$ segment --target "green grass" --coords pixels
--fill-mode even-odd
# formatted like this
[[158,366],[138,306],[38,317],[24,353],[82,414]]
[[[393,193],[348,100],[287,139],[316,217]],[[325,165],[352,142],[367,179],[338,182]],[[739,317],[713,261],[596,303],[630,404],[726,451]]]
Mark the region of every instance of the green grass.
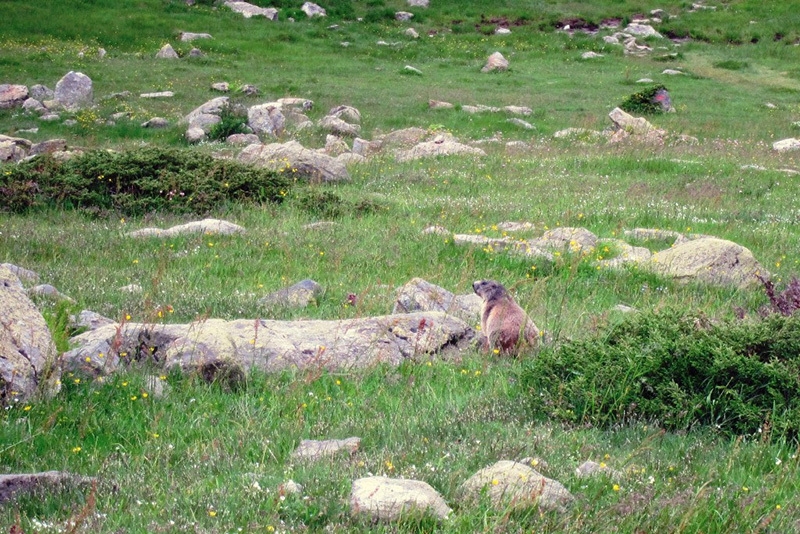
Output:
[[[767,301],[763,291],[676,284],[639,269],[598,270],[593,260],[615,254],[615,246],[545,262],[455,245],[449,237],[423,235],[421,230],[436,223],[454,232],[503,237],[496,225],[505,221],[531,221],[530,238],[557,226],[583,226],[602,238],[622,238],[624,230],[645,227],[713,235],[747,246],[781,286],[800,270],[800,213],[795,203],[800,176],[780,169],[800,170],[797,153],[774,154],[770,143],[796,134],[800,119],[799,14],[788,4],[738,0],[689,14],[684,2],[603,1],[591,2],[469,2],[438,0],[411,21],[422,37],[411,41],[387,14],[408,9],[405,1],[330,2],[328,20],[307,20],[297,13],[302,1],[281,0],[281,21],[248,20],[203,2],[191,9],[179,0],[44,2],[5,1],[8,23],[0,27],[0,82],[53,85],[69,70],[80,70],[93,78],[97,107],[77,113],[78,127],[42,122],[13,110],[0,110],[0,132],[38,141],[62,136],[73,147],[122,149],[147,145],[186,148],[179,119],[214,95],[210,83],[256,84],[261,97],[230,96],[247,106],[289,95],[313,99],[312,120],[343,103],[362,111],[364,138],[408,126],[447,130],[463,141],[500,137],[528,143],[523,152],[506,152],[503,142],[483,145],[489,156],[398,163],[388,154],[351,168],[351,183],[293,187],[282,204],[226,205],[206,214],[245,226],[245,235],[134,240],[124,234],[134,229],[185,223],[191,218],[166,211],[139,217],[46,209],[26,214],[0,213],[0,260],[31,269],[77,302],[66,306],[38,300],[62,348],[68,334],[62,315],[87,308],[119,320],[185,322],[200,318],[338,319],[386,314],[392,310],[395,288],[418,276],[462,295],[476,278],[502,280],[557,346],[572,340],[600,339],[623,318],[618,303],[648,311],[679,308],[725,321],[740,307],[752,319]],[[0,528],[18,524],[26,532],[46,532],[82,516],[84,532],[354,532],[791,532],[799,529],[797,443],[768,433],[731,438],[711,426],[663,433],[656,421],[634,421],[605,430],[561,423],[534,409],[523,383],[526,362],[494,360],[468,350],[463,360],[344,373],[253,374],[237,392],[170,374],[171,393],[158,399],[145,389],[145,376],[159,369],[131,369],[100,384],[64,375],[64,391],[52,400],[10,405],[0,418],[0,472],[63,470],[100,477],[95,494],[86,487],[48,496],[22,497],[0,509]],[[538,456],[542,473],[565,484],[578,500],[565,514],[514,513],[459,505],[456,488],[474,472],[498,460]],[[352,480],[370,473],[417,478],[432,484],[456,511],[446,523],[408,520],[400,525],[376,525],[351,518],[347,501]],[[606,128],[608,112],[640,88],[643,76],[668,86],[676,112],[649,118],[661,129],[698,138],[698,143],[668,143],[663,146],[620,146],[553,139],[551,134],[566,127]],[[596,23],[612,16],[627,21],[656,7],[677,16],[657,29],[695,37],[691,42],[648,41],[659,50],[651,57],[628,57],[596,36],[555,32],[555,23],[573,17]],[[300,440],[351,437],[363,438],[359,453],[313,466],[296,463],[289,456]],[[257,299],[307,277],[326,288],[316,305],[302,310],[263,310]],[[427,109],[430,98],[460,105],[529,106],[534,133],[507,124],[508,115]],[[574,469],[587,459],[606,463],[620,478],[579,479]],[[153,58],[166,41],[184,55],[197,45],[207,56],[170,62]],[[511,60],[509,72],[482,75],[479,68],[494,50]],[[306,487],[301,495],[281,499],[277,487],[290,478]],[[492,17],[517,22],[509,36],[490,35]],[[192,149],[232,157],[238,150],[211,142]],[[152,116],[166,117],[172,126],[155,132],[138,126]],[[211,32],[214,40],[179,43],[180,31]],[[175,90],[174,99],[140,100],[140,92]],[[322,147],[322,131],[301,134],[304,146]],[[112,125],[98,124],[121,110],[133,115]],[[307,223],[334,220],[330,229],[310,230]],[[595,61],[579,60],[587,49],[606,54]],[[682,68],[687,76],[661,76],[664,68]],[[144,293],[132,296],[120,287],[141,284]],[[421,69],[423,76],[402,75],[405,64]],[[126,99],[101,98],[127,89],[134,95]],[[658,250],[671,242],[632,242]],[[346,304],[349,293],[358,295],[357,306]],[[16,133],[35,125],[39,133]]]

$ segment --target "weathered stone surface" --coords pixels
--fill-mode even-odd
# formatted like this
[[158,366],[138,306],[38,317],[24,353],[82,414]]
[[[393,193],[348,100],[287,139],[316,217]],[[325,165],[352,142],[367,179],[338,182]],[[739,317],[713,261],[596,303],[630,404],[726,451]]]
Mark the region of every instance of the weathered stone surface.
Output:
[[336,135],[327,134],[325,146],[321,151],[333,157],[346,153],[350,151],[349,147],[345,141]]
[[506,71],[509,67],[509,63],[507,59],[499,52],[495,52],[487,58],[487,62],[481,70],[482,72],[499,71]]
[[380,141],[371,141],[359,138],[354,138],[352,145],[352,152],[359,155],[366,157],[379,153],[383,147],[383,143]]
[[419,127],[411,127],[393,131],[379,137],[379,141],[383,147],[390,148],[410,148],[423,141],[429,134],[427,130]]
[[443,101],[433,100],[429,100],[428,104],[430,109],[453,109],[454,107],[453,103]]
[[233,11],[241,14],[246,18],[250,18],[254,16],[261,16],[273,21],[278,20],[278,10],[274,8],[264,8],[242,1],[226,1],[224,5]]
[[183,42],[189,42],[198,39],[213,39],[212,35],[205,33],[182,32],[180,35],[180,40]]
[[206,132],[202,128],[198,127],[191,127],[186,130],[185,137],[188,142],[192,144],[198,143],[206,139]]
[[337,117],[328,115],[319,120],[319,126],[324,130],[339,136],[357,137],[360,132],[360,125],[356,124],[351,124]]
[[408,28],[402,33],[407,36],[412,38],[413,39],[418,39],[419,35],[417,31],[413,28]]
[[296,141],[290,141],[286,143],[275,143],[264,145],[251,145],[245,148],[238,156],[239,161],[276,170],[288,170],[297,176],[314,181],[329,182],[349,180],[350,176],[344,164],[329,156],[305,148]]
[[165,128],[169,126],[168,120],[162,117],[154,117],[146,121],[141,124],[141,127],[146,128]]
[[156,228],[146,228],[130,232],[126,235],[129,237],[159,237],[163,238],[172,237],[180,235],[203,234],[212,235],[230,235],[244,233],[246,232],[245,228],[227,221],[209,218],[198,221],[191,222],[175,226],[165,230]]
[[64,354],[62,361],[65,369],[93,376],[106,375],[117,371],[121,364],[146,359],[169,368],[177,367],[186,372],[198,372],[210,379],[218,372],[241,374],[252,368],[273,372],[288,369],[315,369],[342,370],[370,367],[380,363],[395,365],[407,360],[430,359],[434,353],[447,357],[467,347],[474,336],[474,329],[458,318],[439,312],[418,313],[340,320],[277,321],[244,319],[231,321],[209,319],[189,324],[165,325],[130,323],[106,326],[70,339],[74,349]]
[[635,117],[627,113],[620,108],[616,108],[609,113],[609,117],[617,130],[625,130],[635,135],[645,135],[657,129],[645,119],[641,117]]
[[241,145],[260,144],[261,142],[259,137],[255,134],[232,134],[226,138],[226,143],[237,145]]
[[377,476],[358,479],[353,482],[350,498],[351,514],[356,515],[364,514],[376,520],[387,521],[394,521],[411,514],[428,513],[439,519],[446,519],[452,511],[438,492],[425,482],[406,479],[395,479]]
[[29,94],[30,97],[43,102],[49,100],[54,100],[55,95],[53,90],[45,86],[40,84],[35,85],[30,87]]
[[351,437],[344,439],[318,440],[302,440],[298,446],[292,453],[292,458],[298,460],[315,461],[334,456],[340,453],[352,454],[359,450],[361,438],[357,437]]
[[171,45],[168,43],[164,45],[157,53],[155,57],[162,59],[179,59],[179,55],[177,53]]
[[605,464],[592,461],[586,461],[576,468],[575,473],[578,478],[590,478],[598,476],[607,476],[616,480],[621,478],[621,473],[615,470],[611,469]]
[[408,313],[420,311],[439,311],[454,315],[468,322],[473,322],[479,318],[482,306],[482,299],[473,293],[457,296],[443,288],[419,278],[415,278],[398,289],[395,303],[392,313]]
[[682,281],[696,281],[745,288],[759,283],[757,276],[768,277],[769,273],[760,265],[748,249],[731,241],[710,237],[706,237],[685,242],[654,254],[650,266],[656,273]]
[[28,98],[23,102],[22,107],[23,110],[30,113],[38,113],[40,114],[46,112],[46,109],[41,102],[33,98]]
[[533,245],[545,248],[558,249],[567,249],[572,252],[579,252],[585,250],[591,250],[595,248],[597,244],[597,236],[585,228],[569,227],[561,227],[546,231],[540,238],[528,241]]
[[785,152],[789,151],[800,150],[800,139],[792,138],[788,138],[773,143],[773,150],[780,152]]
[[51,154],[55,152],[67,150],[67,143],[65,139],[51,139],[49,140],[43,141],[32,146],[28,154],[30,156],[44,154]]
[[25,158],[27,154],[25,150],[18,145],[11,141],[0,141],[0,162],[16,162]]
[[0,404],[31,398],[38,390],[47,395],[53,394],[59,390],[59,370],[56,363],[57,351],[45,320],[26,294],[18,278],[8,268],[0,266]]
[[309,18],[314,17],[323,17],[327,16],[325,9],[314,3],[310,2],[306,2],[302,5],[301,9]]
[[592,51],[588,51],[581,54],[581,58],[584,59],[591,59],[600,58],[604,57],[604,55]]
[[67,487],[82,486],[91,484],[97,480],[93,477],[84,477],[65,472],[52,471],[38,473],[18,474],[0,474],[0,505],[15,498],[20,494],[33,492],[40,493],[52,493],[60,491]]
[[481,149],[460,143],[451,137],[447,136],[439,135],[431,141],[423,142],[408,150],[399,152],[396,157],[399,162],[431,157],[455,155],[486,156],[486,152]]
[[409,12],[404,11],[400,11],[395,13],[395,18],[397,21],[406,22],[410,20],[414,17],[414,14]]
[[95,330],[106,325],[115,324],[115,321],[109,318],[103,316],[96,312],[89,310],[83,310],[76,316],[70,316],[70,323],[73,328],[84,328],[90,330]]
[[206,102],[192,111],[184,117],[183,122],[188,123],[186,138],[191,142],[198,142],[204,139],[214,126],[222,120],[221,115],[223,111],[229,104],[229,98],[226,96],[220,96]]
[[0,263],[0,268],[5,268],[9,270],[21,281],[29,282],[33,282],[37,281],[39,277],[38,273],[18,266],[10,263]]
[[646,24],[634,23],[630,23],[624,30],[625,33],[635,36],[644,38],[649,37],[663,38],[663,36],[659,33],[651,26]]
[[49,284],[40,284],[32,287],[27,290],[28,295],[31,296],[44,297],[55,300],[64,300],[70,302],[74,302],[74,299],[62,293],[56,288]]
[[409,7],[415,7],[428,8],[429,6],[429,0],[407,0]]
[[248,119],[247,123],[256,135],[265,135],[275,137],[282,135],[285,129],[285,118],[281,110],[282,106],[279,103],[274,102],[251,106],[248,110]]
[[313,109],[314,103],[313,101],[305,98],[297,97],[284,97],[278,99],[277,102],[285,109],[289,109],[298,110],[304,112]]
[[161,91],[159,92],[154,92],[144,93],[140,94],[140,98],[171,98],[175,96],[175,93],[172,91]]
[[211,89],[217,91],[221,92],[226,93],[230,91],[230,86],[228,82],[219,82],[211,84]]
[[11,84],[0,84],[0,109],[6,109],[20,106],[29,98],[29,91],[27,86]]
[[494,507],[501,509],[537,506],[542,510],[559,510],[575,499],[560,482],[545,477],[530,467],[519,462],[507,461],[499,461],[493,465],[480,470],[461,485],[459,491],[462,501],[467,505],[476,503],[485,492]]
[[270,307],[278,306],[282,307],[301,308],[306,307],[317,300],[324,292],[324,288],[312,279],[305,279],[291,286],[267,295],[259,300],[259,304]]
[[69,110],[75,110],[92,103],[93,95],[92,80],[84,74],[79,72],[70,71],[56,83],[54,97],[58,104]]
[[648,248],[642,247],[634,247],[623,241],[618,239],[603,239],[598,241],[598,246],[607,245],[617,250],[619,254],[615,257],[610,259],[602,259],[597,261],[597,266],[608,268],[618,268],[630,264],[643,264],[649,261],[652,257],[652,253]]
[[329,111],[327,115],[338,118],[352,124],[360,124],[361,120],[361,114],[359,110],[351,106],[345,105],[341,105],[333,108]]
[[366,157],[350,152],[337,155],[335,159],[346,166],[360,164],[366,161]]

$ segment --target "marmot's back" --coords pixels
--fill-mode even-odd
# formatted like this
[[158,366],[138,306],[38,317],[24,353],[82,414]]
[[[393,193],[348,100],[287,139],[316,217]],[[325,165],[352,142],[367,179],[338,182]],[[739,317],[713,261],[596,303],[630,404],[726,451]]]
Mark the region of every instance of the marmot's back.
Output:
[[473,290],[484,300],[481,315],[481,327],[483,335],[482,346],[483,350],[496,349],[505,354],[517,354],[520,349],[527,347],[535,347],[539,339],[539,330],[523,309],[516,303],[502,284],[492,280],[481,280],[473,283]]

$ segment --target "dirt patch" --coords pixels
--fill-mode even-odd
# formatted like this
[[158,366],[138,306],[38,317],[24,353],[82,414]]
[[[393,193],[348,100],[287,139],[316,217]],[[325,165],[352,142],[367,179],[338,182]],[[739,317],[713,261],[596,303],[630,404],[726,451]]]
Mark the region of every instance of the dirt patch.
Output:
[[581,32],[589,34],[593,34],[597,33],[600,27],[594,23],[581,18],[569,18],[563,19],[555,23],[555,28],[559,30],[566,31],[570,33]]

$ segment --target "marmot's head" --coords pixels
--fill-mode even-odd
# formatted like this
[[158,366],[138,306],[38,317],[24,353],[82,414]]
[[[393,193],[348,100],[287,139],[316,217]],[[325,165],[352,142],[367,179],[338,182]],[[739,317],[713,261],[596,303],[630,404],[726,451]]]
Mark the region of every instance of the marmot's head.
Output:
[[504,286],[498,282],[493,280],[478,280],[473,283],[473,291],[486,302],[493,300],[500,299],[507,296],[508,293]]

